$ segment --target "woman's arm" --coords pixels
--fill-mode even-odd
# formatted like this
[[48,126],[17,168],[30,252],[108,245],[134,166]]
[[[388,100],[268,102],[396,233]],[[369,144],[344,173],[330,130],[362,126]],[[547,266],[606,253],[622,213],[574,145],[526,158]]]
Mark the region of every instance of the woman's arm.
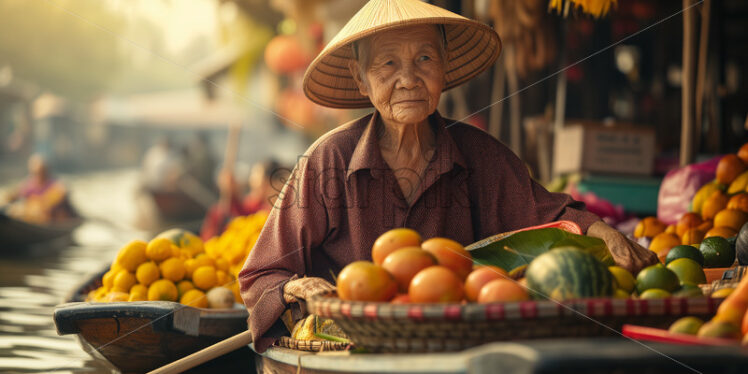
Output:
[[[278,319],[287,307],[287,301],[294,301],[284,293],[284,285],[303,285],[309,281],[293,282],[298,277],[303,277],[310,267],[307,262],[310,257],[310,250],[321,246],[328,232],[327,212],[323,202],[319,197],[319,182],[313,167],[309,166],[310,160],[302,159],[281,193],[264,227],[239,276],[241,295],[250,313],[249,328],[254,339],[255,348],[261,352],[274,342],[275,337],[267,337],[263,336]],[[290,288],[288,292],[297,292],[296,297],[307,297],[306,287]]]
[[558,220],[569,220],[577,223],[587,235],[600,238],[604,240],[617,264],[635,273],[639,270],[658,261],[656,254],[632,242],[619,232],[601,221],[599,217],[585,210],[584,204],[571,198],[568,194],[552,193],[531,178],[523,162],[512,153],[507,155],[508,150],[498,149],[504,151],[507,167],[503,170],[502,177],[498,182],[503,184],[505,197],[500,207],[500,217],[505,220],[509,220],[509,226],[515,229],[526,227]]

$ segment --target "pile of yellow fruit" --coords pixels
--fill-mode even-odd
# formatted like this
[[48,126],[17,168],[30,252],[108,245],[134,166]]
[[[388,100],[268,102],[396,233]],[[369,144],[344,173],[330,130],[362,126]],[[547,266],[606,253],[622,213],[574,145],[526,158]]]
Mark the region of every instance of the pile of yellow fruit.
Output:
[[638,224],[633,236],[652,238],[649,248],[655,252],[662,253],[677,245],[692,245],[700,243],[703,239],[714,236],[729,238],[736,235],[744,223],[748,222],[748,142],[740,148],[739,153],[726,155],[719,161],[716,171],[716,178],[700,188],[694,196],[691,205],[691,212],[684,214],[675,225],[665,225],[654,217],[645,218]]
[[134,240],[128,243],[119,250],[109,270],[102,276],[102,286],[88,294],[87,301],[104,302],[143,301],[177,301],[183,304],[201,308],[224,308],[234,306],[225,302],[229,298],[242,303],[236,278],[255,243],[267,217],[266,212],[234,219],[223,234],[204,243],[199,237],[185,230],[173,229],[160,234],[148,242]]

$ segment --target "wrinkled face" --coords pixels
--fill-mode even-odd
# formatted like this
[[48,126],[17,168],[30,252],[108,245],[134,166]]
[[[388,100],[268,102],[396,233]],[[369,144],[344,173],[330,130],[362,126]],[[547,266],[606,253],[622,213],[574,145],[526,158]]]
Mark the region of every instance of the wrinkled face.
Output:
[[351,63],[351,72],[358,85],[361,94],[368,97],[385,121],[400,123],[418,123],[425,120],[436,109],[445,81],[443,45],[440,41],[441,36],[437,28],[432,25],[420,25],[402,29],[392,30],[378,33],[358,43],[359,60]]

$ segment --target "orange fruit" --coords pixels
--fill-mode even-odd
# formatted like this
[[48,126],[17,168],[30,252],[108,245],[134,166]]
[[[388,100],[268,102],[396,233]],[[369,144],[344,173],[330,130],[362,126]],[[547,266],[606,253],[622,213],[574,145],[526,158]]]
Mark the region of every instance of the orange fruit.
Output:
[[173,282],[177,282],[183,279],[185,274],[185,268],[183,260],[179,258],[172,257],[162,262],[159,266],[160,271],[163,278],[170,280]]
[[728,202],[726,207],[727,209],[738,210],[745,212],[748,212],[748,193],[738,193],[730,198]]
[[677,234],[677,226],[673,224],[669,225],[668,225],[665,230],[665,233],[676,234]]
[[497,279],[510,279],[509,274],[502,268],[495,266],[487,265],[489,266],[482,266],[471,272],[466,279],[464,286],[466,298],[470,301],[477,301],[481,290],[487,283]]
[[703,222],[702,218],[696,213],[689,212],[682,215],[677,224],[676,229],[676,234],[680,237],[689,229],[695,228],[702,224]]
[[104,301],[107,302],[123,302],[128,301],[130,296],[129,293],[120,291],[110,291],[106,296]]
[[141,284],[137,284],[133,286],[130,289],[128,301],[146,301],[147,299],[147,291],[149,289],[145,286]]
[[362,301],[390,301],[397,293],[398,285],[394,277],[379,265],[366,261],[356,261],[345,266],[338,275],[336,284],[338,296],[343,300]]
[[672,248],[668,249],[665,249],[661,250],[656,253],[659,260],[662,264],[666,264],[666,258]]
[[648,248],[656,253],[658,253],[664,250],[668,250],[673,247],[681,244],[681,240],[675,234],[669,233],[661,233],[654,237]]
[[211,266],[216,267],[216,261],[212,258],[204,254],[199,254],[194,258],[196,262],[196,268],[198,268],[202,266]]
[[102,284],[104,288],[111,289],[113,286],[114,278],[117,274],[120,271],[118,270],[111,269],[105,273],[102,278]]
[[421,236],[414,230],[406,228],[396,228],[386,232],[377,238],[372,248],[372,259],[375,264],[380,265],[389,254],[402,247],[415,246],[420,246],[422,241]]
[[188,291],[195,288],[193,284],[188,280],[183,280],[176,284],[176,286],[178,291],[178,295],[180,298]]
[[715,217],[714,220],[714,225],[718,227],[725,227],[730,228],[737,232],[738,232],[745,222],[748,221],[748,213],[738,210],[733,210],[728,209],[720,211]]
[[635,229],[634,233],[634,237],[638,238],[645,237],[651,238],[662,232],[664,232],[667,226],[655,217],[645,217],[638,223]]
[[432,254],[436,258],[439,265],[444,266],[455,272],[461,280],[465,280],[468,275],[472,270],[473,266],[472,256],[464,248],[460,243],[450,239],[437,237],[426,240],[421,245],[422,248]]
[[202,291],[195,289],[190,290],[186,291],[179,301],[182,304],[190,306],[197,308],[208,308],[208,301],[206,295]]
[[717,166],[716,173],[716,178],[719,183],[728,185],[739,175],[746,169],[745,165],[737,155],[733,154],[729,154],[722,157]]
[[122,269],[115,276],[113,281],[113,285],[112,289],[127,293],[129,293],[131,287],[136,284],[136,279],[134,275],[126,270]]
[[702,232],[706,232],[713,228],[713,222],[709,220],[705,221],[703,223],[696,227],[696,229],[700,230]]
[[511,280],[503,279],[497,279],[491,281],[484,285],[480,292],[477,300],[479,303],[502,302],[524,301],[529,299],[529,296],[525,288],[516,282]]
[[219,286],[224,286],[232,282],[232,278],[225,271],[221,270],[216,270],[216,285]]
[[217,273],[214,267],[209,265],[205,265],[197,268],[193,274],[192,281],[195,286],[204,290],[208,290],[213,287],[217,285],[218,280]]
[[177,287],[169,280],[165,279],[161,279],[156,281],[149,286],[147,295],[148,297],[148,301],[177,301],[178,293]]
[[160,278],[160,274],[158,266],[155,262],[151,261],[139,265],[136,271],[135,276],[138,282],[145,286],[149,285]]
[[737,157],[745,164],[748,164],[748,143],[746,143],[739,149],[737,153]]
[[120,249],[117,255],[115,262],[125,269],[130,272],[134,272],[140,264],[147,260],[146,253],[146,249],[147,243],[139,240],[133,240]]
[[420,271],[426,268],[437,264],[436,258],[431,254],[421,249],[420,247],[413,246],[411,247],[403,247],[389,254],[384,260],[381,266],[391,274],[392,274],[396,281],[400,292],[407,292],[410,283],[413,277]]
[[230,270],[230,264],[227,260],[222,257],[221,258],[217,258],[215,261],[215,267],[220,270],[227,272],[231,271]]
[[196,259],[192,258],[191,259],[187,259],[184,261],[185,273],[185,278],[190,279],[191,279],[194,272],[199,266],[197,265],[199,265]]
[[172,250],[173,244],[169,239],[161,237],[162,238],[157,237],[148,243],[146,249],[146,256],[151,260],[158,262],[162,261],[172,256]]
[[704,232],[697,228],[693,228],[687,230],[681,237],[681,244],[689,245],[696,244],[700,243],[704,238]]
[[729,238],[734,236],[738,233],[737,232],[731,228],[727,227],[715,227],[706,232],[704,238],[712,237],[713,236],[717,236],[725,238]]
[[420,271],[412,280],[408,290],[408,294],[412,303],[441,303],[458,302],[462,300],[464,295],[464,289],[462,281],[456,273],[449,268],[442,266],[433,266]]
[[709,220],[714,218],[718,212],[726,208],[727,204],[729,200],[728,196],[720,190],[716,190],[704,201],[702,208],[701,215],[704,220]]

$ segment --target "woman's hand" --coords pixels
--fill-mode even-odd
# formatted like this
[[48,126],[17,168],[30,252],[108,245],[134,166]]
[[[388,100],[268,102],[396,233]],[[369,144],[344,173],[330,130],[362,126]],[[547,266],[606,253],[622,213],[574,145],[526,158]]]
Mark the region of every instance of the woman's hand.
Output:
[[284,299],[287,304],[298,302],[300,300],[307,300],[313,296],[330,292],[335,291],[335,287],[324,279],[316,277],[303,277],[305,278],[293,279],[286,283],[283,288],[283,293]]
[[587,235],[599,238],[605,242],[611,253],[617,265],[622,267],[635,274],[645,267],[658,263],[659,261],[655,253],[626,238],[623,234],[609,226],[603,222],[600,221],[593,224],[588,228]]

